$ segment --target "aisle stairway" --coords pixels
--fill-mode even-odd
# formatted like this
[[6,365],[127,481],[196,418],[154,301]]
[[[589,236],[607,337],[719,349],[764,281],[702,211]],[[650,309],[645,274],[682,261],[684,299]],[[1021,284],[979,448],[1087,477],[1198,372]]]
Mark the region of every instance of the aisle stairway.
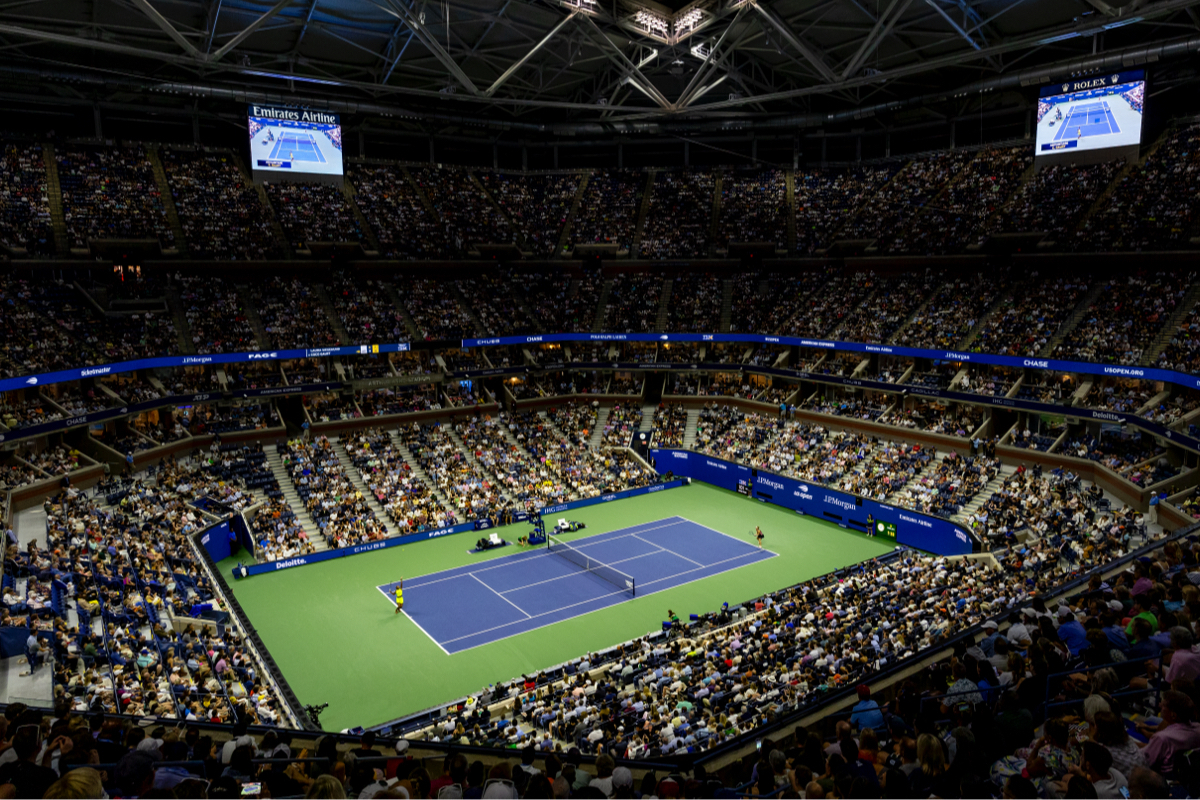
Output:
[[688,408],[687,419],[687,423],[683,443],[683,447],[690,450],[695,444],[698,422],[701,411],[699,407]]
[[654,415],[657,408],[657,404],[643,404],[642,409],[642,417],[639,432],[650,432],[653,428]]
[[788,253],[794,253],[798,245],[795,194],[795,170],[786,170],[785,175],[786,220],[787,232],[786,244]]
[[1017,468],[1009,464],[1002,464],[1000,473],[985,485],[984,489],[980,492],[956,514],[952,516],[953,521],[966,525],[969,516],[979,511],[1011,475],[1015,473]]
[[353,463],[346,449],[344,440],[338,437],[331,440],[343,471],[354,487],[361,493],[378,520],[382,522],[387,530],[389,536],[398,536],[402,533],[387,511],[362,479],[360,471]]
[[709,229],[709,255],[715,255],[717,246],[717,239],[720,228],[719,227],[723,196],[723,173],[718,172],[715,180]]
[[732,302],[734,286],[734,279],[724,279],[722,282],[722,290],[721,313],[718,332],[729,332],[732,320]]
[[389,431],[397,450],[411,469],[413,474],[429,488],[444,510],[452,510],[457,508],[440,489],[415,456],[403,443],[395,429]]
[[1051,357],[1056,349],[1087,315],[1090,308],[1109,287],[1109,281],[1100,279],[1095,286],[1082,298],[1068,318],[1037,355],[1042,358]]
[[612,406],[608,405],[603,405],[599,407],[596,425],[589,438],[589,446],[593,448],[599,448],[603,441],[603,432]]
[[66,257],[70,255],[71,244],[65,219],[60,180],[54,146],[46,143],[43,147],[43,162],[46,175],[46,193],[49,206],[56,253],[59,257]]
[[255,301],[255,296],[248,285],[234,285],[238,292],[239,298],[242,302],[242,308],[248,323],[255,336],[258,350],[268,350],[272,348],[272,341],[258,312]]
[[454,443],[457,448],[464,456],[468,463],[474,465],[491,480],[492,484],[501,497],[507,500],[511,499],[506,492],[504,492],[496,476],[488,466],[475,457],[474,452],[463,440],[452,427],[447,426],[446,430],[450,438]]
[[660,296],[660,303],[656,318],[655,331],[663,331],[667,330],[669,318],[673,287],[673,279],[668,277],[664,279]]
[[179,255],[186,258],[189,254],[186,236],[181,223],[167,176],[157,147],[152,146],[146,149],[147,157],[151,164],[156,185],[160,193],[160,199],[166,216],[174,236],[174,243]]
[[354,344],[345,328],[341,318],[336,309],[329,294],[327,287],[321,283],[314,283],[310,286],[325,312],[331,326],[341,345],[346,346]]
[[265,211],[270,225],[273,237],[279,252],[288,255],[293,255],[294,251],[284,230],[275,213],[263,184],[254,182],[251,174],[238,154],[231,154],[230,158],[237,167],[246,185],[254,188]]
[[193,334],[190,323],[187,318],[185,305],[181,297],[179,286],[173,283],[166,286],[164,292],[165,298],[173,319],[181,354],[193,354],[197,352],[192,339]]
[[964,350],[972,346],[975,340],[997,314],[1006,312],[1012,299],[1012,289],[1001,293],[1001,295],[984,314],[979,317],[975,324],[967,333],[962,340],[956,344],[956,349]]
[[282,462],[281,456],[276,445],[264,445],[268,464],[279,485],[285,500],[292,510],[317,551],[328,550],[329,546],[324,536],[320,534],[319,527],[306,508]]
[[1176,307],[1167,319],[1153,341],[1144,351],[1139,363],[1143,365],[1153,365],[1159,356],[1178,332],[1181,324],[1190,313],[1192,309],[1200,299],[1200,282],[1192,284]]
[[571,240],[570,238],[574,222],[591,175],[591,170],[582,173],[569,211],[560,232],[556,250],[552,257],[558,257],[562,256],[564,249]]
[[652,200],[657,169],[649,169],[647,173],[647,178],[643,190],[630,251],[629,257],[634,258],[640,257],[641,244],[644,234],[645,226]]
[[610,296],[613,282],[612,279],[605,279],[600,290],[594,318],[590,330],[593,332],[602,332],[604,323],[606,307]]
[[449,292],[456,300],[462,310],[471,320],[477,335],[481,336],[485,336],[489,333],[484,326],[468,298],[464,294],[458,281],[452,281],[447,284]]
[[368,255],[378,255],[382,249],[381,244],[374,230],[356,200],[356,190],[351,180],[344,180],[342,187],[342,192],[345,198],[346,205],[354,216],[363,237],[365,245],[364,249]]
[[925,313],[931,303],[936,299],[944,284],[939,282],[928,294],[922,303],[915,308],[896,329],[887,340],[887,343],[894,343],[898,342],[901,335],[910,324],[916,319]]
[[420,330],[406,308],[395,285],[390,281],[379,281],[379,283],[384,289],[395,308],[400,314],[409,333],[414,339],[419,341],[424,338]]

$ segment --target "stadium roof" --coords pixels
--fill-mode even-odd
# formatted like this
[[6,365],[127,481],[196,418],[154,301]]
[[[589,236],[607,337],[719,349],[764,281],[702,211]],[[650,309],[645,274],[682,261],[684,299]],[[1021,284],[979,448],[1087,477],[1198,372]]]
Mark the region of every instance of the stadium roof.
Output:
[[7,93],[38,92],[133,98],[155,92],[242,101],[297,103],[396,116],[442,114],[518,128],[657,129],[743,125],[782,120],[801,125],[890,107],[921,106],[927,98],[962,96],[965,103],[987,104],[982,95],[1052,80],[1180,59],[1200,49],[1200,0],[695,0],[689,3],[628,0],[12,0],[0,3],[1,62]]

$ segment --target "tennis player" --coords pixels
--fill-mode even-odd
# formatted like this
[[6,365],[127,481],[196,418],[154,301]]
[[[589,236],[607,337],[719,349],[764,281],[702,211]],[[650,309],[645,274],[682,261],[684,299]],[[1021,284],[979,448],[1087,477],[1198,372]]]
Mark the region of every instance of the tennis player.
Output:
[[395,598],[396,608],[395,613],[398,614],[402,611],[404,603],[403,590],[403,578],[401,578],[400,583],[395,590]]
[[761,550],[763,547],[764,535],[760,527],[756,525],[756,539]]

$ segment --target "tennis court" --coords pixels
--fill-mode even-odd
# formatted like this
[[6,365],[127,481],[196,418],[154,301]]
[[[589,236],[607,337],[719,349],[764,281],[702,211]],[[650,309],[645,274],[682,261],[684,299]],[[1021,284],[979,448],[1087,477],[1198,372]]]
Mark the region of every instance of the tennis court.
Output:
[[297,162],[306,161],[321,163],[327,162],[311,134],[287,132],[281,134],[270,156],[271,160],[278,159],[289,160]]
[[1054,141],[1066,140],[1121,132],[1107,101],[1103,101],[1085,105],[1074,106],[1062,125]]
[[[505,557],[405,580],[405,614],[448,655],[464,651],[641,597],[769,559],[777,554],[677,515],[564,543],[551,540],[552,548],[542,547]],[[395,582],[376,587],[393,606]]]

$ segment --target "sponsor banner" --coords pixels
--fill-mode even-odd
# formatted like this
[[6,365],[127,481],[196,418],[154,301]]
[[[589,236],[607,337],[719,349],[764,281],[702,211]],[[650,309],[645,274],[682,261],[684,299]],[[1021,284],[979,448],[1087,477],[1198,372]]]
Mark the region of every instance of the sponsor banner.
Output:
[[467,379],[502,376],[527,374],[531,368],[524,366],[518,367],[496,368],[477,370],[472,370],[453,372],[449,373],[449,378],[456,379]]
[[[463,347],[504,346],[531,343],[554,343],[578,341],[685,342],[714,342],[782,345],[984,364],[999,366],[1124,377],[1167,382],[1193,389],[1200,389],[1200,376],[1150,367],[1128,366],[942,350],[932,350],[897,346],[740,333],[683,333],[661,334],[621,333],[561,333],[460,340]],[[66,382],[99,375],[114,374],[144,369],[244,362],[258,360],[282,360],[312,357],[366,355],[410,350],[410,343],[389,344],[180,356],[158,357],[0,380],[0,392],[44,384]],[[647,368],[646,364],[628,364],[620,368]],[[656,365],[650,368],[664,369],[666,365]]]
[[853,379],[836,376],[799,373],[784,369],[769,367],[751,367],[748,372],[777,376],[793,380],[807,380],[820,383],[849,386],[894,394],[905,392],[910,395],[926,396],[939,399],[1049,414],[1063,415],[1133,426],[1200,453],[1200,439],[1195,438],[1132,414],[1080,407],[1069,407],[1035,401],[957,392],[928,387],[903,384],[886,383],[862,379]]
[[[531,336],[513,336],[462,340],[462,347],[510,346],[531,343],[560,343],[584,341],[697,343],[701,342],[770,344],[930,359],[944,361],[975,363],[1009,367],[1125,377],[1167,382],[1193,389],[1200,389],[1200,376],[1150,367],[1128,366],[945,350],[935,350],[898,346],[744,333],[560,333]],[[620,368],[665,368],[665,364],[627,365]]]
[[5,435],[11,440],[16,439],[30,438],[76,427],[100,423],[113,419],[171,405],[186,405],[220,399],[221,393],[204,393],[188,395],[172,395],[157,399],[134,404],[106,409],[78,416],[58,420],[34,426],[25,427],[0,435],[0,441],[4,441]]
[[869,514],[873,523],[883,522],[895,525],[897,543],[941,555],[960,555],[974,552],[977,543],[972,535],[957,523],[786,477],[709,456],[687,451],[650,449],[650,454],[661,471],[670,470],[676,474],[736,492],[742,484],[744,495],[748,485],[750,495],[760,500],[861,531],[867,530]]
[[[707,342],[773,344],[999,366],[1158,381],[1200,390],[1200,376],[1150,367],[1128,366],[944,350],[931,350],[897,346],[743,333],[675,333],[671,334],[633,333],[562,333],[460,340],[463,347],[499,346],[580,341]],[[576,369],[742,371],[892,392],[905,391],[909,394],[1100,419],[1133,425],[1200,452],[1200,441],[1128,414],[1097,415],[1109,412],[1061,407],[1033,402],[951,392],[920,386],[890,384],[743,364],[590,362],[565,365]],[[0,380],[0,392],[96,376],[153,368],[340,355],[359,355],[410,350],[409,343],[387,344],[153,358]],[[329,390],[343,385],[327,384],[234,392],[239,397],[266,396]],[[521,373],[529,370],[525,367],[457,373],[458,378]],[[66,427],[60,420],[53,429],[27,429],[8,436],[9,440],[41,434]],[[412,376],[413,383],[438,380],[440,376]],[[392,378],[375,380],[407,382]],[[108,410],[99,414],[119,415]]]
[[1105,88],[1122,84],[1145,80],[1145,70],[1137,70],[1121,71],[1113,74],[1092,77],[1076,78],[1043,87],[1039,93],[1039,97],[1047,97]]
[[351,381],[347,384],[352,390],[357,391],[413,385],[441,383],[444,379],[444,375],[440,373],[425,375],[410,375],[392,376],[380,378],[362,379]]
[[262,360],[282,360],[312,357],[347,356],[409,351],[410,343],[375,344],[309,349],[288,349],[267,351],[156,357],[12,378],[0,379],[0,392],[4,392],[34,386],[72,381],[89,377],[130,372],[145,369],[184,367],[198,365],[235,363]]
[[247,567],[248,577],[360,554],[453,534],[475,530],[475,522],[442,528],[375,541],[343,548],[332,549],[282,560],[251,565]]
[[249,390],[243,390],[232,392],[232,396],[244,398],[296,394],[303,394],[343,389],[343,384],[339,382],[325,383],[286,386]]
[[[490,520],[482,519],[470,523],[391,538],[345,548],[333,549],[283,560],[247,566],[248,576],[253,576],[387,548],[464,532],[488,529],[492,527]],[[684,485],[682,480],[638,488],[592,498],[587,498],[541,509],[543,517],[555,513],[625,498],[657,492]],[[523,513],[515,515],[514,522],[528,521],[528,515]]]

